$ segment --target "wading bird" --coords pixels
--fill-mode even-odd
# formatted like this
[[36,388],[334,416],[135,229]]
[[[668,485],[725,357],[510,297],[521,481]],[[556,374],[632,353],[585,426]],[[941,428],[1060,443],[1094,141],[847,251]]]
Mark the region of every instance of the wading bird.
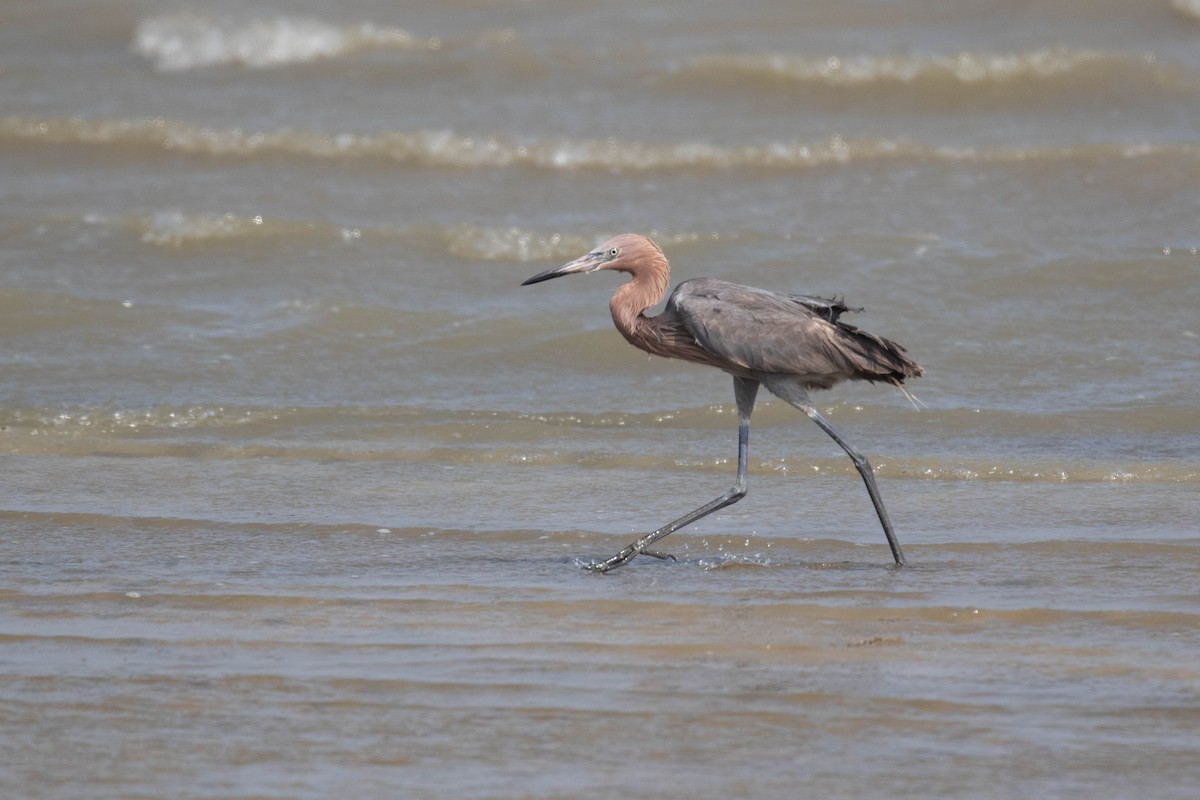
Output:
[[629,273],[633,278],[619,287],[609,303],[614,324],[629,343],[651,354],[715,367],[732,375],[739,420],[738,468],[735,484],[721,496],[637,540],[607,560],[589,566],[602,573],[627,563],[641,553],[664,559],[672,556],[645,548],[669,534],[743,498],[747,492],[747,462],[750,419],[759,385],[805,413],[847,453],[864,482],[898,566],[906,563],[880,495],[869,461],[843,438],[812,404],[808,390],[826,389],[846,379],[891,383],[907,395],[903,380],[923,375],[923,368],[905,356],[905,347],[838,320],[841,314],[852,310],[841,301],[768,291],[709,278],[682,281],[671,294],[661,314],[648,317],[643,313],[661,301],[669,282],[669,265],[661,249],[648,238],[634,234],[621,234],[572,262],[538,273],[521,284],[528,285],[570,274],[612,270]]

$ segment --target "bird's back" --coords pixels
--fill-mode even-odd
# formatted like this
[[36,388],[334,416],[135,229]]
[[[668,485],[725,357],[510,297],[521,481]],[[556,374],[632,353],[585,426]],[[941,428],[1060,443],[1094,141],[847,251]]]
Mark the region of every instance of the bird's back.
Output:
[[841,301],[801,295],[789,295],[708,278],[680,282],[669,298],[662,314],[648,320],[669,352],[657,353],[715,366],[733,374],[748,377],[759,375],[792,375],[808,388],[828,388],[844,380],[882,381],[901,386],[906,378],[921,376],[923,369],[906,356],[903,346],[840,321],[840,315],[852,310]]

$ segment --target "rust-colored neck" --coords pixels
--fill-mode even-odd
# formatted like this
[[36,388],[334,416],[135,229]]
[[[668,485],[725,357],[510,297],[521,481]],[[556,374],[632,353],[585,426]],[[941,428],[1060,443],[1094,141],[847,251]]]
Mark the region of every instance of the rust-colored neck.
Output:
[[632,274],[632,279],[618,288],[610,302],[610,310],[615,325],[628,341],[643,349],[648,349],[643,339],[648,335],[647,319],[642,313],[662,300],[669,283],[669,265],[664,255],[656,249],[651,252],[639,253],[637,258],[621,264],[612,268]]

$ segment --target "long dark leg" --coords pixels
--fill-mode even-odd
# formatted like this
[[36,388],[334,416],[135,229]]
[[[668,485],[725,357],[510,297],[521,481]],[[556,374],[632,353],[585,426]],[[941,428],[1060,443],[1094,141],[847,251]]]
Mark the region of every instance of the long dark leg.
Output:
[[600,572],[606,572],[629,562],[638,555],[643,553],[661,558],[672,558],[667,555],[645,550],[649,545],[673,532],[739,500],[747,494],[747,463],[750,419],[759,385],[757,380],[734,377],[734,386],[739,418],[738,470],[735,484],[721,496],[649,534],[638,539],[609,559],[590,565],[589,569]]
[[811,405],[803,404],[798,406],[802,410],[836,442],[847,454],[863,479],[882,526],[897,565],[904,566],[906,562],[884,506],[868,459],[847,443],[832,425]]

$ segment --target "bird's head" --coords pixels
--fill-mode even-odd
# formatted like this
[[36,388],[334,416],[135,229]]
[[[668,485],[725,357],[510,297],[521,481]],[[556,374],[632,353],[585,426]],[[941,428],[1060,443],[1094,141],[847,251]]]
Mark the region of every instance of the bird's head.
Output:
[[524,281],[521,285],[528,285],[570,274],[594,272],[600,270],[612,270],[628,272],[636,275],[640,267],[654,265],[665,271],[666,261],[660,248],[650,239],[642,235],[626,233],[612,238],[575,260],[539,273]]

